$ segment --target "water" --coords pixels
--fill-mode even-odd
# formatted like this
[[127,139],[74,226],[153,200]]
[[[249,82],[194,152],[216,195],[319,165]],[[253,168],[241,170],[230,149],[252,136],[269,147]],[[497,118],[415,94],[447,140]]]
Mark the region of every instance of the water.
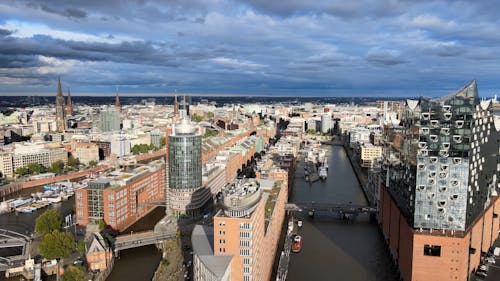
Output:
[[[303,237],[302,251],[297,254],[292,254],[287,281],[318,280],[369,281],[385,281],[398,280],[391,263],[382,237],[376,224],[370,221],[369,216],[360,216],[352,222],[342,221],[331,218],[318,218],[312,219],[308,217],[303,217],[303,227],[298,231]],[[309,201],[339,203],[349,203],[362,205],[367,203],[343,147],[331,146],[327,147],[329,151],[329,164],[328,177],[324,182],[320,181],[311,184],[304,181],[303,160],[298,165],[295,177],[295,184],[290,197],[290,201],[304,202]]]

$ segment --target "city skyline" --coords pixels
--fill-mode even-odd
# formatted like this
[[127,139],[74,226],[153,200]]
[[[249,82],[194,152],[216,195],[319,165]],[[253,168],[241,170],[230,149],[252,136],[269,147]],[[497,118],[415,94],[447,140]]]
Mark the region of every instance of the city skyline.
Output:
[[500,84],[495,77],[500,71],[497,53],[500,28],[492,1],[469,2],[463,1],[429,1],[419,2],[388,0],[373,4],[368,1],[342,2],[327,2],[291,1],[279,4],[262,1],[194,1],[175,1],[165,4],[160,1],[108,1],[105,6],[96,1],[74,2],[44,1],[7,1],[0,4],[0,82],[2,95],[54,94],[56,90],[56,77],[61,76],[64,92],[70,87],[73,95],[114,94],[116,87],[125,95],[149,95],[174,92],[206,95],[215,94],[221,95],[360,96],[436,96],[451,93],[460,85],[474,79],[479,81],[481,96],[494,96]]

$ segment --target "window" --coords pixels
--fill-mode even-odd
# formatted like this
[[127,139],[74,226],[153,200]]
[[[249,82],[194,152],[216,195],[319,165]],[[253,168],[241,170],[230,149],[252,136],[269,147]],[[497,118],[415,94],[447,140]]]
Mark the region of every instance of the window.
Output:
[[424,255],[429,256],[440,256],[441,254],[441,246],[433,245],[424,245]]
[[250,265],[251,263],[251,259],[249,258],[244,258],[243,260],[243,264],[246,265]]

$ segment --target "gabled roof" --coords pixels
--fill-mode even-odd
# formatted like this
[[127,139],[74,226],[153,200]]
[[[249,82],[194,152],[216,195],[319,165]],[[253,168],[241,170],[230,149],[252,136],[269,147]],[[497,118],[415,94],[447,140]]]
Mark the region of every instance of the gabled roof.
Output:
[[91,241],[90,245],[89,245],[87,250],[87,254],[97,252],[103,252],[107,250],[109,248],[107,243],[100,233],[96,232],[95,232]]

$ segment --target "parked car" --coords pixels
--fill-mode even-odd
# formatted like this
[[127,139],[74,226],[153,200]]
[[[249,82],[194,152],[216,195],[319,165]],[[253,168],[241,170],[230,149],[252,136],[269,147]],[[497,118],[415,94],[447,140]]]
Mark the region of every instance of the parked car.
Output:
[[485,278],[487,277],[487,273],[483,271],[476,271],[475,275],[481,278]]

